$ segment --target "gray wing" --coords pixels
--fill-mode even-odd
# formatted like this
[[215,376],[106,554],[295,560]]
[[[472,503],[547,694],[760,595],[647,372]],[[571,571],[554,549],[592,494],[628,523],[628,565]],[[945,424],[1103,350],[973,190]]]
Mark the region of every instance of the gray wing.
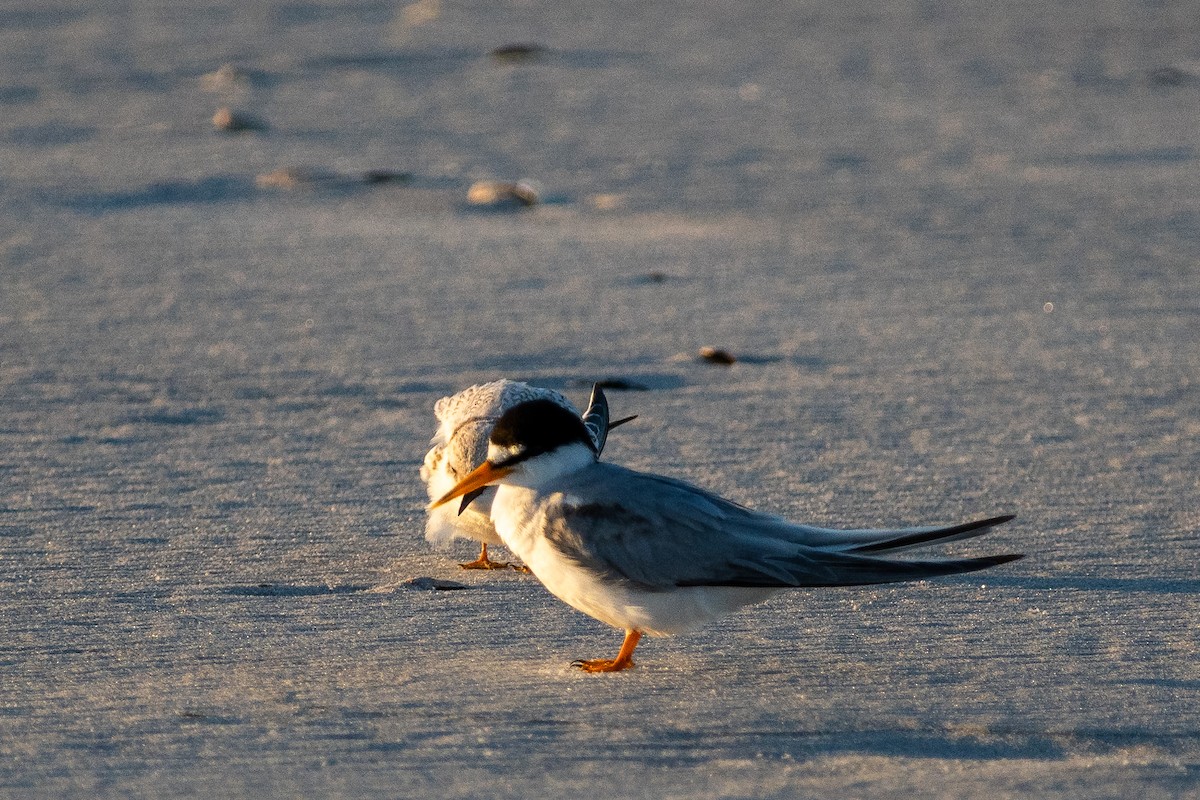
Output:
[[755,512],[686,483],[599,463],[577,473],[574,482],[544,504],[547,537],[560,552],[590,570],[647,588],[663,590],[680,586],[744,586],[748,587],[839,586],[895,582],[977,570],[1014,560],[1021,556],[1007,555],[959,559],[895,560],[876,553],[975,536],[1012,517],[1000,517],[944,528],[841,531],[794,524],[775,516]]

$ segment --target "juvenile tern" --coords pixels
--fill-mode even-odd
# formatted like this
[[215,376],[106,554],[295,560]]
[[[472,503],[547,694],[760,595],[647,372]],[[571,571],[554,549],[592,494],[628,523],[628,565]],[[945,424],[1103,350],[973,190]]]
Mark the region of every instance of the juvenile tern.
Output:
[[626,632],[617,658],[580,661],[573,664],[589,672],[619,671],[633,666],[632,654],[642,635],[669,635],[687,631],[744,606],[762,601],[785,588],[864,585],[914,580],[983,569],[1022,558],[1014,554],[967,558],[900,560],[887,557],[907,548],[974,537],[1014,517],[1007,515],[946,527],[924,527],[893,530],[834,530],[792,523],[776,516],[753,511],[686,482],[597,461],[596,445],[578,416],[553,401],[535,398],[506,410],[491,431],[487,459],[431,505],[432,509],[485,486],[499,485],[490,512],[499,537],[555,596],[582,612]]
[[[431,500],[440,497],[486,458],[491,428],[504,411],[522,402],[540,399],[556,404],[574,416],[579,414],[567,398],[555,391],[509,380],[499,380],[469,387],[452,396],[444,397],[436,402],[434,412],[440,423],[420,471]],[[457,509],[445,508],[430,510],[426,525],[426,539],[442,546],[454,538],[468,538],[482,543],[478,559],[459,565],[467,569],[505,569],[511,564],[491,560],[488,555],[488,544],[501,544],[489,516],[494,490],[482,487],[466,495]],[[588,408],[581,418],[597,453],[603,450],[609,428],[628,422],[633,416],[610,423],[607,399],[599,386],[594,386]]]

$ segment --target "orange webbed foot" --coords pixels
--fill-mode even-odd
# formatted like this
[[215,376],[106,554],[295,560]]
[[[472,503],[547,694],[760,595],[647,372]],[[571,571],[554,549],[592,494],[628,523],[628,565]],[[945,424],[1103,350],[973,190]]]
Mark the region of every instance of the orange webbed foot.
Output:
[[494,561],[486,557],[482,557],[470,562],[460,563],[459,566],[463,569],[496,570],[512,568],[517,569],[517,567],[509,562],[504,562]]
[[617,659],[594,659],[590,660],[577,660],[572,662],[571,666],[578,668],[585,672],[591,673],[608,672],[614,672],[635,667],[634,662],[630,659],[622,662]]
[[617,657],[613,659],[578,660],[571,665],[589,673],[608,672],[616,672],[634,667],[632,655],[642,635],[640,631],[630,629],[626,631],[625,638]]
[[478,558],[474,561],[458,564],[463,569],[498,570],[511,568],[518,571],[524,570],[529,571],[527,569],[509,562],[494,561],[489,558],[487,545],[486,543],[481,546],[481,550]]

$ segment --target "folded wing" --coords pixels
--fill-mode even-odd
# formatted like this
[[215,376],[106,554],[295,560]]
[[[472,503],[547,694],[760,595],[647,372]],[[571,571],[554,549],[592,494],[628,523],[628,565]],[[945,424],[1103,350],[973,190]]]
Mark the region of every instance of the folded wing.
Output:
[[684,482],[636,472],[607,464],[597,464],[579,475],[579,492],[566,491],[548,500],[543,508],[548,539],[560,552],[590,570],[649,589],[665,590],[681,586],[726,586],[757,587],[842,586],[898,582],[978,570],[1016,560],[1020,555],[904,560],[887,557],[891,553],[921,546],[975,537],[1013,518],[1006,515],[953,526],[884,530],[835,530],[795,524],[775,516],[755,512]]

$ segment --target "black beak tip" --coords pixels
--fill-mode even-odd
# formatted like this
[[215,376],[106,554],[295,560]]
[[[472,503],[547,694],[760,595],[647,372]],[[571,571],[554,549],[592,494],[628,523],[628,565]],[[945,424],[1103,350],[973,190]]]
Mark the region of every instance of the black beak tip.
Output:
[[472,502],[477,498],[488,488],[485,486],[471,491],[463,495],[461,501],[459,509],[457,513],[460,515],[465,512]]

